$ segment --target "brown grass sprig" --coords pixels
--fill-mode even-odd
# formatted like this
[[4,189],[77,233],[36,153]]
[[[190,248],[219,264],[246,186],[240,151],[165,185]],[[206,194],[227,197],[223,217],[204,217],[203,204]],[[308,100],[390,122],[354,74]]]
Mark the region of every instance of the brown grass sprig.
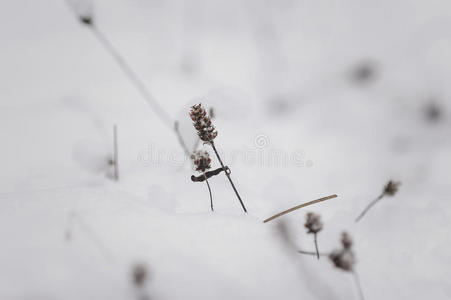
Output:
[[320,202],[335,198],[338,196],[336,194],[332,194],[334,195],[331,195],[314,200],[301,204],[281,212],[274,215],[268,218],[263,221],[265,223],[275,219],[279,217],[294,211],[301,208]]
[[360,214],[356,219],[355,222],[356,222],[360,221],[369,210],[380,200],[386,196],[394,196],[398,191],[401,184],[401,182],[397,182],[392,180],[388,180],[390,181],[385,185],[383,190],[381,194],[371,202],[367,205],[367,206]]

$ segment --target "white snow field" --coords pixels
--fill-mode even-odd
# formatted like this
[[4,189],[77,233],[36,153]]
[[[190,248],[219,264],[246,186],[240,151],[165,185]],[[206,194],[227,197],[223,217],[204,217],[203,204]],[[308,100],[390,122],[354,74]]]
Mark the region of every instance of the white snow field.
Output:
[[[297,250],[314,250],[313,238],[304,229],[305,212],[320,213],[325,227],[318,235],[319,250],[327,253],[339,246],[339,235],[344,229],[353,235],[358,263],[356,267],[366,299],[451,299],[451,204],[450,200],[451,134],[451,3],[447,1],[357,1],[133,0],[99,0],[94,3],[94,23],[119,50],[171,118],[179,121],[183,139],[191,149],[197,140],[188,114],[190,105],[200,102],[215,109],[214,124],[219,132],[215,142],[249,213],[244,214],[224,173],[209,179],[216,209],[211,213],[207,185],[189,180],[195,174],[172,129],[160,120],[85,24],[79,22],[64,0],[1,0],[0,5],[0,299],[50,300],[69,299],[144,299],[144,293],[152,299],[360,299],[352,275],[334,268],[329,259],[299,254]],[[358,224],[354,220],[370,201],[379,195],[389,178],[403,182],[396,196],[383,198]],[[261,222],[267,217],[298,204],[332,194],[338,197],[291,213],[267,223]],[[113,123],[118,126],[119,182],[112,180],[109,162],[113,147]],[[139,289],[132,282],[132,265],[144,263],[149,272],[146,284]],[[199,144],[213,156],[212,169],[220,167],[210,146]]]

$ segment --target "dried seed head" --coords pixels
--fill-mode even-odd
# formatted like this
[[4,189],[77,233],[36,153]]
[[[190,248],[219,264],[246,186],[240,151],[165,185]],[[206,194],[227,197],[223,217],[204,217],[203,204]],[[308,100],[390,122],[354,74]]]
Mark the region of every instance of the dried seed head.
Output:
[[211,160],[209,154],[205,151],[200,150],[195,152],[194,152],[191,157],[193,159],[194,167],[195,165],[195,170],[204,173],[206,170],[211,168]]
[[73,10],[76,14],[80,22],[88,26],[89,26],[93,25],[94,21],[94,8],[93,1],[91,0],[67,0],[67,1],[69,5]]
[[356,261],[355,256],[352,250],[348,249],[342,249],[340,250],[336,250],[332,252],[329,256],[330,261],[331,260],[335,267],[345,271],[353,271],[353,266],[355,265]]
[[304,225],[307,230],[308,233],[312,233],[315,234],[322,230],[323,226],[323,223],[321,222],[321,218],[319,214],[315,214],[311,212],[308,212],[306,216],[306,221]]
[[398,190],[400,185],[401,185],[401,182],[396,182],[391,180],[385,185],[383,193],[385,195],[392,196],[396,194]]
[[143,286],[147,278],[148,274],[146,265],[139,263],[133,266],[132,274],[132,278],[133,282],[136,286]]
[[81,22],[86,25],[92,25],[93,21],[92,16],[79,16],[79,18],[80,22]]
[[342,249],[335,250],[329,255],[329,259],[331,260],[335,267],[345,271],[352,271],[354,266],[356,262],[355,254],[352,250],[352,246],[353,244],[352,239],[348,233],[343,232],[341,238]]
[[353,241],[351,237],[347,232],[343,232],[341,238],[341,242],[344,249],[351,249],[353,244]]
[[211,119],[207,114],[205,110],[200,103],[191,107],[190,116],[193,121],[193,125],[197,131],[198,135],[201,140],[205,142],[209,142],[213,140],[217,136],[217,132],[212,124]]

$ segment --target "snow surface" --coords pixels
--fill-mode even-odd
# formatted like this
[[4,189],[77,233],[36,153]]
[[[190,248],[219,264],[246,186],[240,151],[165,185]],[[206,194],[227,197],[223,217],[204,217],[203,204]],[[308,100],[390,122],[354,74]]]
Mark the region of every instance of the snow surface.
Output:
[[[198,0],[190,1],[98,0],[94,4],[96,23],[123,54],[172,118],[180,122],[182,135],[189,146],[196,142],[188,115],[189,105],[200,101],[216,110],[215,124],[219,132],[216,144],[250,213],[244,215],[224,175],[210,179],[216,212],[210,213],[207,186],[189,181],[193,172],[173,132],[160,121],[87,28],[79,24],[63,0],[0,2],[0,134],[0,204],[0,299],[138,299],[129,273],[137,261],[149,266],[150,277],[146,289],[152,299],[358,299],[352,275],[334,269],[328,260],[297,254],[297,249],[313,250],[313,240],[303,227],[306,211],[321,213],[325,228],[318,235],[320,250],[329,251],[339,246],[340,231],[348,230],[354,238],[358,272],[367,299],[451,299],[451,207],[449,194],[451,137],[449,112],[451,92],[451,4],[447,1],[278,1]],[[399,193],[378,203],[360,223],[353,220],[378,193],[389,179],[403,181]],[[330,194],[338,194],[338,198],[295,212],[263,225],[262,220],[286,208]],[[112,124],[118,125],[120,182],[111,181]],[[369,80],[353,81],[353,70],[363,63],[375,69]],[[441,108],[441,118],[428,122],[424,109],[432,100]]]

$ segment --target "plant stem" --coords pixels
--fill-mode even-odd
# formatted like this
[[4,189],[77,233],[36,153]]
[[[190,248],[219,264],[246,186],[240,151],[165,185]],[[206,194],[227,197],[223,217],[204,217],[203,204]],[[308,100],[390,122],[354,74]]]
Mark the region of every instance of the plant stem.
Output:
[[223,163],[216,149],[215,145],[213,141],[211,141],[210,144],[212,147],[221,165],[221,166],[225,173],[236,195],[245,213],[247,213],[247,211],[241,198],[233,182],[229,173]]
[[363,217],[369,210],[372,206],[373,206],[380,200],[384,197],[384,193],[382,193],[382,194],[372,201],[362,212],[356,219],[355,222],[356,222],[360,221]]
[[214,211],[213,205],[212,194],[210,186],[206,176],[204,172],[205,181],[207,185],[209,192],[210,197],[211,211]]
[[308,251],[298,250],[298,253],[309,255],[316,256],[325,256],[329,255],[327,253],[323,253]]
[[318,247],[317,240],[317,233],[314,233],[314,242],[317,256],[318,260],[320,259]]
[[117,63],[126,76],[139,92],[151,107],[163,123],[171,129],[173,125],[173,122],[169,116],[166,111],[164,111],[155,99],[148,90],[146,86],[143,82],[133,70],[123,57],[119,53],[113,45],[99,29],[98,27],[93,24],[88,26],[92,31],[97,39],[104,47],[114,59]]
[[[176,121],[174,123],[174,130],[177,136],[179,142],[184,151],[186,156],[189,157],[190,157],[191,154],[188,149],[180,133],[179,128],[179,123],[180,122]],[[195,148],[193,151],[194,152]]]
[[[82,23],[92,31],[94,35],[104,48],[113,58],[126,76],[146,101],[159,118],[166,126],[172,130],[174,122],[167,112],[163,109],[147,88],[143,81],[137,75],[119,52],[95,24],[91,17],[82,17],[71,4],[66,0],[67,5]],[[191,154],[186,148],[185,144],[181,138],[180,134],[176,130],[175,134],[177,135],[180,144],[188,156]],[[197,143],[195,149],[197,148]]]
[[265,223],[270,221],[281,216],[303,207],[307,206],[320,202],[328,200],[334,198],[338,197],[337,196],[335,193],[334,195],[332,195],[318,199],[305,203],[299,205],[291,208],[287,210],[281,212],[268,218],[263,221]]
[[362,300],[366,299],[364,297],[363,291],[361,286],[359,277],[356,271],[355,270],[353,271],[352,272],[354,276],[355,281],[358,292],[361,300]]
[[115,123],[113,128],[114,146],[114,154],[113,152],[114,158],[114,177],[117,182],[119,179],[118,159],[118,154],[117,135],[117,127]]

